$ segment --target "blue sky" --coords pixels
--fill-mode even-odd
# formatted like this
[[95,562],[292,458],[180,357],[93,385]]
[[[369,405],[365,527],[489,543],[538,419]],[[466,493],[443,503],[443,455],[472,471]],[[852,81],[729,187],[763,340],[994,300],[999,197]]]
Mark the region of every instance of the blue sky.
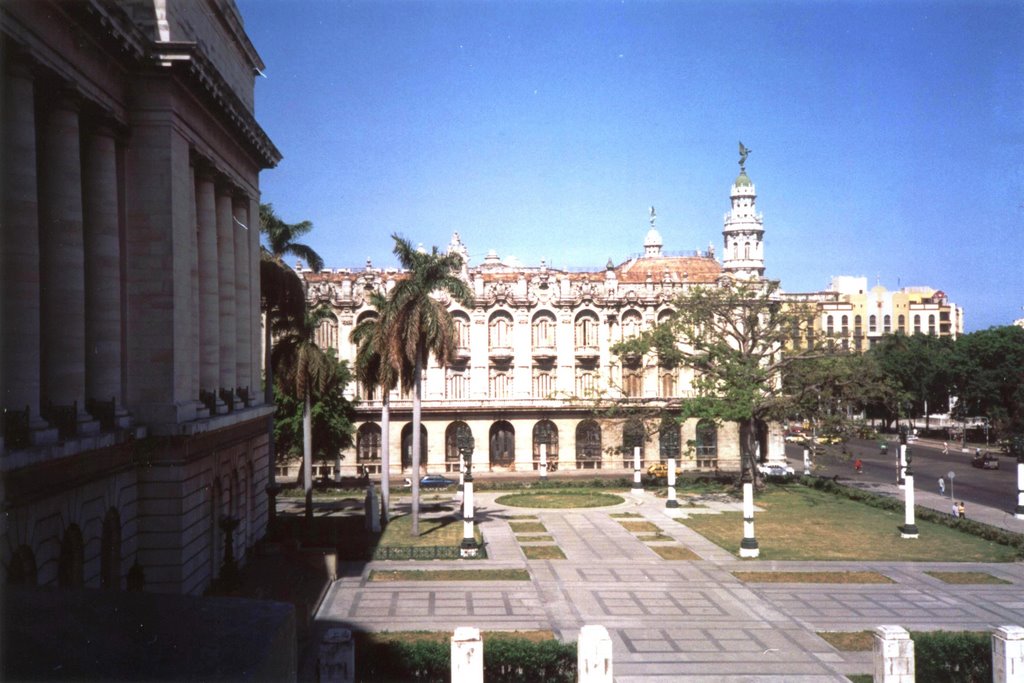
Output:
[[1008,323],[1024,313],[1024,2],[973,2],[551,2],[413,2],[238,0],[247,31],[266,65],[266,79],[257,79],[256,117],[285,156],[279,167],[261,174],[262,197],[288,222],[309,219],[316,225],[308,240],[332,267],[391,266],[392,232],[442,248],[458,230],[477,264],[490,249],[529,265],[597,267],[641,251],[652,204],[668,251],[721,248],[722,221],[738,169],[737,141],[754,150],[746,163],[764,216],[767,273],[789,291],[823,290],[833,275],[862,275],[887,287],[929,285],[943,290],[966,310],[967,331]]

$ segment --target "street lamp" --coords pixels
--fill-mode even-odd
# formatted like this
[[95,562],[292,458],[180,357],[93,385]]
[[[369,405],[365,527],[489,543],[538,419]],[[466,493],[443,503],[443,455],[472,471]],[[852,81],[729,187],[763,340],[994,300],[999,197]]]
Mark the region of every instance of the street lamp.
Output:
[[464,471],[465,469],[463,500],[464,534],[460,547],[460,556],[465,557],[475,557],[478,552],[478,546],[475,539],[474,530],[473,483],[471,471],[471,457],[474,451],[475,443],[471,429],[464,423],[457,428],[456,444],[464,462]]
[[549,422],[545,420],[538,423],[535,428],[535,439],[539,446],[539,475],[542,480],[547,478],[548,471],[547,448],[554,440],[553,425]]
[[907,429],[905,425],[901,425],[899,433],[899,448],[897,460],[897,484],[899,488],[905,488],[905,481],[906,459],[908,435]]
[[668,468],[667,475],[668,494],[666,504],[666,508],[678,508],[679,504],[676,495],[676,475],[675,471],[676,467],[676,459],[680,451],[680,436],[678,428],[674,428],[662,431],[660,438],[662,453],[667,459]]
[[754,534],[753,478],[750,468],[746,467],[743,471],[741,479],[743,484],[743,516],[744,536],[740,545],[740,558],[755,558],[759,556],[759,547]]
[[919,533],[915,523],[914,512],[915,496],[912,471],[911,466],[912,456],[911,451],[908,447],[905,454],[906,466],[904,477],[905,479],[905,523],[901,529],[901,538],[919,538]]

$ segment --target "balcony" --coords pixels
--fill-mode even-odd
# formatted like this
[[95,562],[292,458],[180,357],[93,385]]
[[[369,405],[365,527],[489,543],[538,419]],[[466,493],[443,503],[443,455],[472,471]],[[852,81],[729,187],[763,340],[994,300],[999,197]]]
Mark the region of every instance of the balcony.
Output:
[[589,345],[585,346],[578,346],[575,350],[575,357],[583,359],[594,359],[598,358],[600,354],[599,349],[596,345]]
[[514,350],[509,346],[494,346],[489,349],[489,357],[493,360],[511,360],[514,356]]
[[536,359],[553,359],[557,357],[557,352],[554,346],[548,345],[540,345],[534,347],[532,350],[532,356]]

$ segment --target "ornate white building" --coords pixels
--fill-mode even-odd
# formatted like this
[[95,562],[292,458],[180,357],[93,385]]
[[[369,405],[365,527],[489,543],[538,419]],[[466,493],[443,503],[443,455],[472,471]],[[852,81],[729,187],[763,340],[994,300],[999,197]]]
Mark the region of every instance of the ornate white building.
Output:
[[0,398],[3,416],[0,444],[0,556],[7,583],[118,588],[131,584],[156,592],[201,594],[218,574],[227,551],[222,519],[236,519],[232,554],[243,563],[267,524],[268,415],[260,390],[259,171],[275,165],[281,156],[253,117],[254,76],[263,64],[248,38],[233,0],[170,2],[159,0],[34,1],[0,3],[3,90],[0,162]]
[[[632,467],[633,446],[641,446],[645,462],[676,456],[685,470],[739,470],[737,427],[689,420],[681,426],[663,418],[681,398],[691,395],[692,371],[617,359],[610,347],[671,315],[674,298],[694,285],[714,285],[724,278],[761,278],[764,270],[762,217],[756,213],[754,186],[743,168],[730,191],[732,210],[725,216],[723,261],[717,261],[713,249],[680,255],[665,254],[653,206],[642,254],[595,270],[572,271],[550,268],[543,262],[533,267],[505,265],[492,251],[479,264],[469,265],[469,252],[456,232],[447,249],[461,254],[466,264],[462,274],[476,296],[471,311],[453,302],[449,305],[458,330],[458,358],[446,368],[430,363],[424,381],[421,460],[429,471],[457,470],[456,428],[463,422],[471,428],[476,444],[474,467],[478,470],[530,470],[538,468],[541,443],[547,443],[548,457],[561,469]],[[307,283],[310,304],[328,304],[337,316],[318,331],[318,345],[338,349],[340,358],[352,360],[356,352],[348,337],[354,325],[376,312],[367,305],[369,291],[387,292],[404,273],[368,266],[358,270],[299,271]],[[344,455],[343,472],[354,475],[363,466],[376,473],[380,468],[381,398],[359,386],[356,446]],[[411,399],[396,392],[391,398],[390,440],[392,471],[407,471],[411,462]],[[781,456],[781,435],[762,439],[762,447]],[[615,404],[613,413],[602,409]]]

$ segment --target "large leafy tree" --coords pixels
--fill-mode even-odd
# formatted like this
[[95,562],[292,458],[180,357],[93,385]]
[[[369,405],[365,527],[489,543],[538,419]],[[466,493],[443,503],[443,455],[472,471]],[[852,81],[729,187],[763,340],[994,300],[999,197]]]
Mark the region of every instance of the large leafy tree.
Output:
[[312,405],[345,378],[339,374],[337,362],[333,354],[320,348],[314,341],[314,335],[321,322],[332,315],[328,308],[322,307],[309,312],[303,319],[301,324],[278,338],[272,354],[272,365],[276,371],[275,381],[279,391],[288,394],[303,402],[302,430],[303,434],[303,466],[302,470],[307,519],[312,519],[312,472],[313,442]]
[[396,360],[389,352],[389,338],[391,318],[391,309],[387,297],[377,292],[370,294],[369,304],[377,311],[377,317],[367,316],[355,326],[350,334],[350,340],[356,345],[355,372],[357,378],[368,392],[380,391],[382,398],[381,433],[381,492],[382,518],[385,524],[388,520],[390,492],[389,394],[397,386],[402,368],[394,364]]
[[389,297],[386,329],[388,364],[400,370],[400,381],[404,391],[413,391],[412,458],[412,536],[419,536],[419,486],[421,450],[421,399],[423,370],[430,354],[443,366],[450,362],[456,351],[455,325],[446,302],[435,295],[443,293],[467,307],[473,306],[473,295],[468,285],[458,276],[463,260],[457,253],[441,254],[435,246],[430,253],[414,249],[409,241],[395,234],[393,238],[395,243],[394,252],[407,275],[398,281]]
[[893,382],[898,391],[890,395],[889,400],[880,404],[887,422],[941,410],[947,405],[951,377],[950,373],[953,350],[953,343],[949,338],[930,335],[897,333],[883,336],[866,354],[874,359],[882,373]]
[[[354,407],[344,395],[344,390],[352,379],[347,363],[336,359],[332,348],[326,354],[333,360],[335,377],[328,389],[311,405],[312,457],[318,461],[329,461],[352,444]],[[296,397],[287,392],[282,392],[277,397],[274,436],[279,460],[303,457],[304,434],[305,400]]]
[[812,314],[809,308],[799,303],[783,303],[776,282],[723,280],[718,286],[697,286],[681,294],[673,303],[674,312],[668,319],[635,338],[616,345],[612,351],[623,357],[654,357],[659,364],[679,365],[692,369],[694,395],[680,401],[679,412],[682,418],[707,418],[718,422],[727,421],[739,423],[740,429],[741,468],[756,474],[756,445],[760,425],[769,420],[786,418],[795,407],[784,388],[782,377],[787,368],[799,359],[822,355],[826,351],[789,348],[794,331],[804,328]]
[[957,339],[952,357],[952,378],[953,390],[958,396],[961,416],[984,415],[989,417],[997,430],[1004,434],[1024,434],[1024,328],[1013,326],[1001,326],[966,334]]

